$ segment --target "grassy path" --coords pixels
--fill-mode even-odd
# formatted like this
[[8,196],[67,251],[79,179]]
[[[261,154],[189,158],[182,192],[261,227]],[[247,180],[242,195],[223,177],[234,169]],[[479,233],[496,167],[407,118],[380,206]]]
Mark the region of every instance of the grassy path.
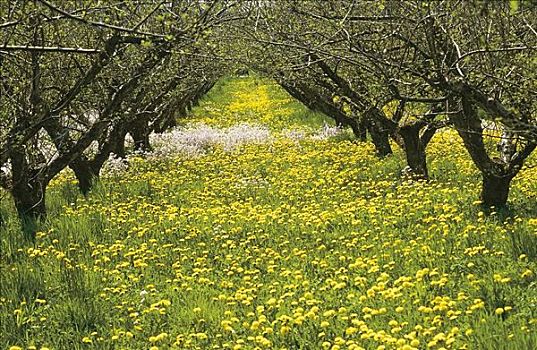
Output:
[[[132,158],[128,172],[104,179],[87,199],[79,197],[68,177],[56,180],[50,198],[51,216],[43,226],[35,246],[22,245],[13,225],[1,232],[0,279],[0,347],[67,349],[300,349],[530,349],[537,343],[536,326],[537,220],[533,219],[537,172],[532,168],[521,173],[511,197],[519,216],[515,219],[483,215],[473,203],[478,187],[477,174],[457,139],[448,132],[431,144],[430,161],[434,180],[429,183],[402,183],[396,175],[402,166],[401,154],[382,161],[375,160],[371,146],[335,138],[311,137],[324,121],[290,99],[269,81],[251,78],[222,81],[194,111],[193,122],[226,128],[242,122],[270,125],[271,137],[262,143],[248,143],[231,151],[213,145],[200,157],[179,156],[160,160]],[[286,129],[298,129],[307,136],[288,138]]]
[[306,127],[317,128],[322,126],[324,122],[330,123],[330,120],[319,114],[312,112],[292,99],[272,81],[257,77],[252,78],[232,78],[221,80],[205,98],[201,106],[194,110],[194,116],[189,118],[188,122],[200,122],[211,126],[228,127],[242,123],[265,124],[274,131],[281,131],[287,129],[302,128]]

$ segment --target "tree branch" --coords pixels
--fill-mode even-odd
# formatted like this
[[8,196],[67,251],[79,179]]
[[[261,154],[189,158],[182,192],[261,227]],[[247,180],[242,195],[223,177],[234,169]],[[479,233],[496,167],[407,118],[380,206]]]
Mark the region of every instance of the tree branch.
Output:
[[54,46],[56,47],[38,46],[8,45],[0,46],[0,51],[7,51],[5,52],[14,51],[19,51],[42,52],[59,52],[70,53],[91,54],[97,54],[102,51],[95,49],[79,48],[65,47]]
[[91,21],[81,17],[76,16],[57,7],[49,2],[45,0],[36,0],[50,9],[63,15],[69,18],[95,27],[111,29],[117,31],[148,36],[161,38],[165,38],[165,35],[158,34],[154,33],[141,31],[105,23],[103,22],[99,22]]

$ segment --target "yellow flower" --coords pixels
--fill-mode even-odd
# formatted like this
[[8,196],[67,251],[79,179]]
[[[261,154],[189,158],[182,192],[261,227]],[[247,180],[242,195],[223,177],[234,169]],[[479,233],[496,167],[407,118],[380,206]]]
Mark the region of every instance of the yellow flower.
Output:
[[208,339],[208,337],[206,333],[199,332],[201,333],[195,333],[196,338],[200,340],[204,340]]
[[348,327],[345,332],[346,335],[352,335],[358,332],[358,329],[354,327]]

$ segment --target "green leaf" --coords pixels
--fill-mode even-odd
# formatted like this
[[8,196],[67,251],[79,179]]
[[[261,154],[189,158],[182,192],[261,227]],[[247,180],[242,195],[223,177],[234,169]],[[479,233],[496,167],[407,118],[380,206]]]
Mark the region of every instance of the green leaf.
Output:
[[511,14],[513,14],[517,12],[519,8],[519,0],[510,0],[510,10]]
[[142,47],[146,48],[150,48],[152,46],[152,42],[148,40],[142,40],[141,45]]

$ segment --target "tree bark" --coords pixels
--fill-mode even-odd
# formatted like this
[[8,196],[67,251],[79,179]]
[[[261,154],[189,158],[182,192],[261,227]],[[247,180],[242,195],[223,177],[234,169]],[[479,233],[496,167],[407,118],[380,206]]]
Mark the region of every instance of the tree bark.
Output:
[[365,113],[364,117],[367,121],[368,130],[371,136],[372,141],[375,147],[377,157],[383,158],[393,153],[389,140],[391,132],[390,128],[383,124],[384,119],[388,120],[379,114],[382,112],[375,107],[369,110]]
[[24,219],[35,220],[46,216],[45,195],[46,181],[38,176],[37,178],[30,179],[30,181],[16,181],[11,191],[19,218]]
[[389,134],[384,130],[378,126],[378,122],[374,121],[370,122],[369,132],[371,136],[372,141],[375,147],[376,153],[379,158],[383,158],[393,153],[389,140]]
[[22,152],[14,152],[12,159],[14,180],[10,192],[14,200],[15,207],[21,223],[24,234],[33,241],[37,231],[37,225],[38,221],[46,216],[45,194],[48,181],[40,169],[30,169],[25,159],[25,154]]
[[312,110],[320,112],[335,120],[337,126],[350,127],[356,137],[361,137],[363,132],[357,120],[348,116],[332,103],[328,102],[326,98],[312,89],[303,84],[293,86],[283,82],[279,82],[280,86],[296,99]]
[[131,126],[129,132],[132,137],[134,141],[134,150],[141,152],[150,152],[151,148],[150,144],[149,137],[150,132],[148,123],[145,118],[142,120],[137,120],[133,121]]
[[360,118],[358,122],[359,133],[359,137],[360,141],[365,142],[367,141],[367,122],[365,118]]
[[491,174],[483,173],[482,187],[481,194],[481,201],[485,207],[492,207],[499,208],[504,207],[507,203],[510,187],[511,180],[515,176],[509,175],[503,175]]
[[475,164],[482,173],[482,183],[481,198],[483,206],[500,208],[505,206],[507,202],[511,180],[516,176],[522,167],[525,159],[531,154],[536,147],[536,143],[530,142],[506,163],[500,158],[491,159],[488,154],[483,139],[483,128],[480,120],[477,114],[477,110],[470,97],[470,93],[462,96],[462,103],[463,111],[452,117],[451,119],[463,141],[466,148]]
[[88,160],[84,157],[79,157],[74,160],[69,166],[73,171],[78,181],[78,186],[81,193],[85,196],[87,195],[93,186],[94,182],[98,179],[99,175],[98,170],[96,173]]
[[423,179],[428,179],[428,172],[426,158],[425,146],[420,138],[420,129],[423,127],[417,123],[415,124],[407,125],[399,128],[398,132],[403,140],[403,147],[410,172],[409,174],[412,178]]
[[[111,147],[113,148],[112,153],[121,158],[126,158],[127,153],[125,147],[125,140],[127,133],[127,131],[122,129],[117,132],[117,137],[115,142],[112,142],[115,144]],[[102,166],[102,163],[98,168],[99,169],[99,171]],[[107,158],[109,155],[108,153]]]

